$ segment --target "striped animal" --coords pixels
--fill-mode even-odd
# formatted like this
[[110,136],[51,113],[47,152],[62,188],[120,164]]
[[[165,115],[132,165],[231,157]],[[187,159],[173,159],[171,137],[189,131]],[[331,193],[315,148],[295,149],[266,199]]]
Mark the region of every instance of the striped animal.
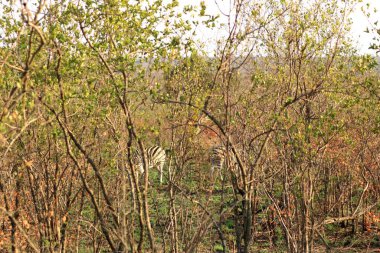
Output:
[[[158,169],[160,173],[160,183],[162,183],[163,177],[163,169],[165,162],[166,158],[166,154],[164,149],[163,149],[159,146],[153,146],[151,147],[150,147],[145,150],[145,154],[147,159],[147,168],[150,169],[154,168],[154,167]],[[136,164],[139,168],[140,173],[142,174],[144,173],[143,158],[138,149],[135,154],[135,158]]]
[[224,146],[214,146],[211,151],[210,161],[211,163],[211,173],[213,176],[215,168],[219,170],[221,170],[223,167],[225,160],[225,150]]
[[235,157],[231,152],[227,154],[227,150],[226,149],[223,145],[218,145],[220,146],[216,146],[212,147],[211,152],[210,160],[211,164],[211,173],[212,177],[216,168],[219,172],[222,179],[222,170],[224,166],[225,168],[226,163],[227,155],[229,156],[230,165],[233,169],[237,167],[237,163]]

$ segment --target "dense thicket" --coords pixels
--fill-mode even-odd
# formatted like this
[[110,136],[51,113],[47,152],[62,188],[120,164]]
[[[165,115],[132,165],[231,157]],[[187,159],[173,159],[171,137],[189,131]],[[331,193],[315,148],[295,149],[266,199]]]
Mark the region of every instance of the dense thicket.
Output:
[[[11,252],[253,252],[262,250],[300,252],[348,248],[361,250],[379,247],[380,206],[379,202],[380,186],[380,104],[379,75],[376,60],[370,56],[357,54],[349,39],[350,16],[357,2],[353,0],[316,0],[310,1],[276,0],[231,0],[231,11],[221,14],[225,23],[219,28],[218,18],[208,15],[205,3],[198,7],[186,6],[182,12],[177,1],[62,0],[52,1],[31,1],[4,1],[0,7],[3,14],[0,20],[0,249]],[[162,185],[155,167],[148,170],[149,156],[146,151],[152,144],[163,147],[167,154]],[[198,27],[223,30],[222,35],[206,53],[195,39]],[[211,171],[212,148],[223,147],[224,167]],[[145,174],[141,175],[136,157],[140,153]]]

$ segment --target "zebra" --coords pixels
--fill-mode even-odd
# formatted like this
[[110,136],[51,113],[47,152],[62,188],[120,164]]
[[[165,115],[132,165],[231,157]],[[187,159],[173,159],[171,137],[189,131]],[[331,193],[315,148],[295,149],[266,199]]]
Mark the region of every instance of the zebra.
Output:
[[[145,150],[145,154],[147,159],[147,168],[150,169],[156,167],[160,173],[160,184],[162,183],[163,179],[163,169],[166,159],[166,154],[164,149],[159,146],[154,146],[150,147]],[[144,173],[143,158],[138,149],[135,153],[134,161],[135,159],[136,163],[136,164],[139,168],[140,173],[142,174]]]
[[[220,145],[212,147],[211,152],[210,158],[211,166],[211,174],[213,177],[215,169],[218,169],[221,179],[223,179],[222,172],[223,167],[225,167],[226,161],[228,157],[227,151],[225,147],[223,145]],[[235,156],[231,153],[229,154],[230,164],[232,169],[237,168],[237,162]]]
[[210,163],[211,161],[211,175],[215,174],[214,173],[215,168],[217,168],[220,172],[223,167],[225,160],[225,150],[224,146],[213,146],[211,150]]

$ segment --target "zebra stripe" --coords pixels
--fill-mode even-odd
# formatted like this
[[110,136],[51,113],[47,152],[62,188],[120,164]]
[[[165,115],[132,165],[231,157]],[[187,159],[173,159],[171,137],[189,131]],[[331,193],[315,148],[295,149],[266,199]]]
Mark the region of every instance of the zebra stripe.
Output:
[[215,169],[216,168],[219,172],[222,179],[222,170],[226,163],[227,158],[231,159],[230,160],[230,165],[233,170],[237,167],[237,162],[235,157],[231,152],[228,157],[226,148],[222,145],[218,145],[220,146],[216,146],[212,147],[210,159],[211,165],[211,175],[213,176]]
[[212,175],[214,173],[214,169],[216,168],[220,170],[222,169],[224,164],[225,158],[225,150],[223,146],[216,146],[212,148],[210,160],[211,164],[211,171]]
[[[150,147],[145,150],[145,154],[147,159],[147,168],[150,169],[154,168],[154,167],[158,169],[160,173],[160,183],[162,183],[163,175],[163,169],[165,162],[166,158],[166,154],[164,150],[159,146],[154,146]],[[135,154],[135,159],[136,163],[139,168],[141,174],[144,174],[143,158],[138,149]]]

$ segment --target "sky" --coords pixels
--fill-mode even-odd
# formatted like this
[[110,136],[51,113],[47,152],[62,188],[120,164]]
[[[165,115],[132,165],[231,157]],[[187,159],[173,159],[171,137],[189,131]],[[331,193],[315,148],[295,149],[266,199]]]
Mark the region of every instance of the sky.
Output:
[[[363,0],[362,3],[357,4],[356,9],[351,17],[353,21],[351,35],[353,42],[356,47],[361,54],[375,54],[374,50],[368,49],[371,43],[373,35],[364,32],[366,29],[368,27],[376,21],[379,21],[379,29],[380,27],[380,0]],[[217,29],[209,30],[203,29],[200,26],[197,32],[200,40],[204,42],[206,47],[212,51],[212,49],[215,49],[215,40],[223,35],[223,31]],[[230,0],[203,0],[205,2],[207,9],[207,13],[212,15],[216,15],[220,13],[219,7],[223,11],[227,13],[229,9]],[[179,0],[180,6],[189,5],[200,5],[201,0]],[[365,10],[372,10],[372,14],[370,18],[366,17],[364,13],[360,10],[363,6]],[[373,8],[377,9],[377,13],[373,13]],[[2,12],[2,7],[0,3],[0,15]],[[369,3],[369,8],[366,7]],[[17,3],[19,1],[14,1]],[[218,4],[217,6],[216,1]]]
[[[372,39],[372,35],[364,32],[367,28],[377,20],[379,20],[379,26],[380,24],[380,0],[363,0],[363,2],[358,4],[357,5],[355,10],[351,17],[353,22],[352,26],[351,35],[354,44],[358,50],[362,54],[375,54],[374,50],[368,49],[371,43]],[[229,8],[229,4],[230,0],[212,0],[204,0],[207,8],[207,13],[210,13],[211,15],[215,15],[219,13],[219,8],[226,12]],[[201,40],[210,40],[211,38],[215,38],[219,36],[221,32],[217,30],[212,31],[206,30],[208,31],[197,31],[200,35]],[[195,5],[199,5],[201,0],[178,0],[182,6],[189,4]],[[372,10],[372,14],[370,18],[366,17],[361,8],[363,8],[366,10]],[[377,13],[373,13],[373,8],[377,9]],[[369,9],[367,9],[367,4],[369,4]],[[215,1],[217,1],[218,5],[216,5]]]
[[[365,53],[374,54],[373,50],[369,50],[368,48],[370,45],[373,37],[369,34],[364,32],[366,28],[371,26],[374,22],[379,21],[380,25],[380,0],[368,0],[358,5],[358,6],[353,14],[352,18],[353,22],[351,34],[352,34],[353,38],[356,42],[360,53]],[[370,10],[376,9],[377,13],[370,12],[372,13],[371,18],[367,18],[364,13],[360,10],[363,6],[366,10],[367,8],[366,4],[370,4],[369,5]]]

